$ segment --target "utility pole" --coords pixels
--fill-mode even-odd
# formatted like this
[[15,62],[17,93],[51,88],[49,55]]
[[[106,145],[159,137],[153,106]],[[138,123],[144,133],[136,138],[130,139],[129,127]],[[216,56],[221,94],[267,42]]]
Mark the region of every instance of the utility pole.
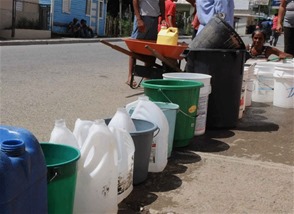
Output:
[[15,29],[16,15],[16,0],[12,0],[12,24],[11,33],[11,37],[14,38],[15,36]]
[[122,33],[122,0],[119,0],[119,34],[121,37]]

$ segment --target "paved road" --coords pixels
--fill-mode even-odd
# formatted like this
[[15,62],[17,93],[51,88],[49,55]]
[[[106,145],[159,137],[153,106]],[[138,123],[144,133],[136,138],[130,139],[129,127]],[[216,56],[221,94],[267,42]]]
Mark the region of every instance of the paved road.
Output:
[[[181,149],[175,149],[165,170],[161,173],[149,173],[147,181],[143,184],[136,186],[131,195],[120,204],[119,213],[246,213],[293,213],[294,189],[293,172],[294,160],[294,146],[293,142],[294,130],[294,110],[275,107],[270,103],[254,103],[247,108],[242,118],[235,129],[223,130],[207,130],[205,135],[194,138],[189,147]],[[125,83],[128,65],[126,56],[100,43],[87,43],[69,44],[2,46],[1,51],[1,123],[11,125],[22,126],[32,131],[40,141],[47,141],[54,124],[54,120],[58,118],[64,118],[68,123],[69,128],[73,128],[74,123],[77,118],[93,120],[112,116],[117,108],[137,99],[138,95],[143,93],[142,89],[131,90]],[[123,46],[122,41],[115,44]]]

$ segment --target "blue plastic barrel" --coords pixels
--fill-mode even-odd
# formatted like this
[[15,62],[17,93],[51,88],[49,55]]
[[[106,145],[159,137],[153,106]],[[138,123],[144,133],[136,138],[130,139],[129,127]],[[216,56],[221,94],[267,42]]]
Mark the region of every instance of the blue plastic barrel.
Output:
[[47,169],[44,156],[38,141],[32,133],[23,128],[8,126],[0,126],[0,214],[20,213],[24,214],[39,213],[48,213],[47,202]]

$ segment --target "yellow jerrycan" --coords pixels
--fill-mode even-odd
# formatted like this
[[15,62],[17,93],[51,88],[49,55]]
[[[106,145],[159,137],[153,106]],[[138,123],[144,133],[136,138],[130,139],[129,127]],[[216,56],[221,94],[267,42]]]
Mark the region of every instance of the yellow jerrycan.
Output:
[[172,45],[177,45],[178,41],[178,28],[172,27],[167,28],[164,26],[162,26],[161,29],[158,34],[157,39],[157,44]]

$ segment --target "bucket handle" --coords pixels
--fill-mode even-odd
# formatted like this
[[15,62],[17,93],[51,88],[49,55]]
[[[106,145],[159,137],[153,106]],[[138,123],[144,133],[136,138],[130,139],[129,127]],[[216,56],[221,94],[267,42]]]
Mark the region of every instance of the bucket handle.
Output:
[[59,171],[59,167],[53,167],[52,170],[51,168],[49,173],[48,171],[47,178],[47,184],[51,183],[60,173]]
[[152,137],[154,138],[159,134],[160,130],[159,126],[158,128],[157,126],[157,133],[154,133],[156,134]]
[[267,87],[271,90],[274,90],[274,88],[269,85],[263,81],[262,82],[261,77],[260,79],[258,75],[257,77],[257,81],[261,83]]
[[[160,91],[167,100],[171,103],[173,103],[164,92],[160,89],[157,90]],[[180,112],[186,116],[193,119],[194,117],[191,116],[186,113],[179,108],[179,112]]]

